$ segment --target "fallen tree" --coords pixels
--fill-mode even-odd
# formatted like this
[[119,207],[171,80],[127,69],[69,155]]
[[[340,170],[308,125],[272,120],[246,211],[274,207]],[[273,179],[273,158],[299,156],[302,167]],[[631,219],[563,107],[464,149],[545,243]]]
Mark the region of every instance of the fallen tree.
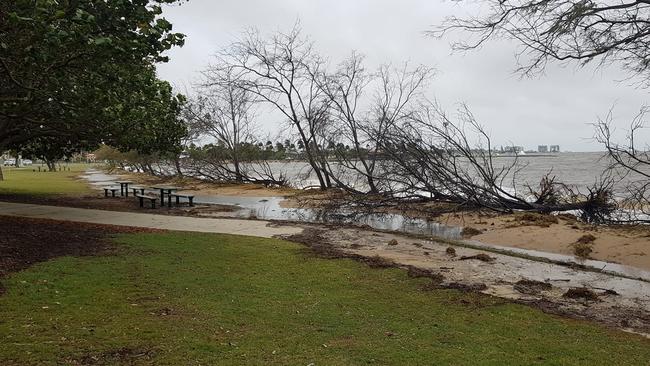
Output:
[[381,150],[385,156],[383,174],[377,178],[385,190],[376,195],[368,196],[350,195],[355,205],[376,207],[396,207],[413,211],[413,204],[426,204],[414,209],[438,213],[459,210],[487,210],[504,213],[519,211],[532,211],[542,213],[578,211],[583,220],[590,222],[606,222],[616,207],[613,199],[611,179],[602,179],[584,192],[556,181],[550,174],[543,177],[536,188],[518,181],[518,172],[525,167],[515,155],[509,163],[501,159],[497,164],[490,136],[464,105],[458,112],[458,121],[452,121],[435,103],[426,103],[406,113],[382,135]]
[[642,131],[646,125],[645,120],[650,108],[642,107],[639,112],[632,120],[626,132],[626,136],[624,142],[617,142],[614,137],[612,112],[610,111],[604,119],[600,119],[595,125],[596,131],[596,138],[606,149],[610,164],[607,170],[612,176],[617,176],[623,187],[623,191],[619,193],[622,197],[619,203],[619,208],[617,216],[613,221],[623,223],[650,223],[650,145],[638,142],[643,140]]

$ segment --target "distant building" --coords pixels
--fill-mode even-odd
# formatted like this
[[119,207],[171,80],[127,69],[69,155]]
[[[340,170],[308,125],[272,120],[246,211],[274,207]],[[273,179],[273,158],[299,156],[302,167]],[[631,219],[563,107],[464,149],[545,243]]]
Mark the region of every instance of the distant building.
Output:
[[506,146],[501,148],[503,153],[507,153],[518,154],[524,151],[524,148],[521,146]]
[[549,150],[547,145],[538,145],[538,149],[537,152],[540,153],[548,153]]
[[551,145],[550,148],[550,152],[553,153],[559,153],[560,151],[560,146],[558,145]]

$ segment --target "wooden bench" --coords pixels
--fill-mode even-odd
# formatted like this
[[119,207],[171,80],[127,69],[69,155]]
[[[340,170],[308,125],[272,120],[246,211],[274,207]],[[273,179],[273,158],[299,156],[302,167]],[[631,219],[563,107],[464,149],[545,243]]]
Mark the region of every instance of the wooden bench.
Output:
[[176,202],[176,206],[180,204],[180,198],[183,198],[188,199],[189,206],[192,207],[195,205],[193,203],[194,195],[180,194],[177,193],[173,193],[169,196],[174,197],[175,197]]
[[156,197],[136,193],[135,196],[135,197],[139,199],[139,203],[140,207],[144,207],[144,201],[145,199],[150,201],[151,205],[151,208],[154,209],[156,208],[156,202],[158,199],[157,195]]
[[105,197],[108,197],[108,194],[109,190],[112,194],[112,197],[116,197],[116,192],[120,190],[120,187],[104,187]]
[[143,187],[131,187],[132,191],[133,191],[133,195],[135,196],[138,194],[138,190],[140,195],[145,195],[145,188]]

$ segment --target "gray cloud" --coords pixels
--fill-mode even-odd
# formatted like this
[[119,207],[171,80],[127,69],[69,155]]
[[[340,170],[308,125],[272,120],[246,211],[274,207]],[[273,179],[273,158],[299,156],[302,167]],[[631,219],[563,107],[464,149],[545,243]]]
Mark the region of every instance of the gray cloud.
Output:
[[312,38],[321,54],[335,64],[355,50],[365,54],[371,66],[408,61],[415,64],[424,64],[435,67],[438,71],[431,87],[431,94],[451,111],[458,102],[466,102],[479,120],[490,130],[496,145],[514,143],[531,149],[540,144],[561,144],[564,150],[583,151],[600,150],[599,145],[590,140],[593,131],[587,124],[605,114],[616,102],[615,116],[623,128],[643,103],[649,103],[648,91],[638,89],[621,80],[626,77],[615,66],[596,70],[592,68],[577,69],[572,65],[551,65],[542,76],[525,80],[514,74],[516,46],[506,41],[490,42],[481,49],[467,54],[452,54],[449,45],[456,35],[440,40],[427,37],[422,33],[451,14],[462,15],[476,10],[450,2],[421,0],[392,1],[382,0],[312,0],[244,0],[232,1],[192,0],[180,6],[170,6],[165,9],[165,17],[174,24],[175,30],[187,34],[186,46],[170,51],[171,63],[159,65],[159,74],[182,91],[191,86],[214,53],[234,40],[246,28],[255,27],[264,32],[289,29],[299,19],[305,33]]

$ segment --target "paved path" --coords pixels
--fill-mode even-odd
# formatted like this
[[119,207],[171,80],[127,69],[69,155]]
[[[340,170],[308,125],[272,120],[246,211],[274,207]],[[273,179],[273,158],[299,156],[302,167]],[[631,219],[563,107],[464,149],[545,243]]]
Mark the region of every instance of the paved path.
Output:
[[53,206],[16,203],[0,202],[0,215],[59,220],[90,223],[139,227],[184,231],[233,234],[263,237],[270,237],[281,234],[293,234],[301,232],[300,228],[287,226],[279,227],[269,227],[267,221],[232,219],[217,219],[162,215],[143,213],[120,212],[112,211]]

